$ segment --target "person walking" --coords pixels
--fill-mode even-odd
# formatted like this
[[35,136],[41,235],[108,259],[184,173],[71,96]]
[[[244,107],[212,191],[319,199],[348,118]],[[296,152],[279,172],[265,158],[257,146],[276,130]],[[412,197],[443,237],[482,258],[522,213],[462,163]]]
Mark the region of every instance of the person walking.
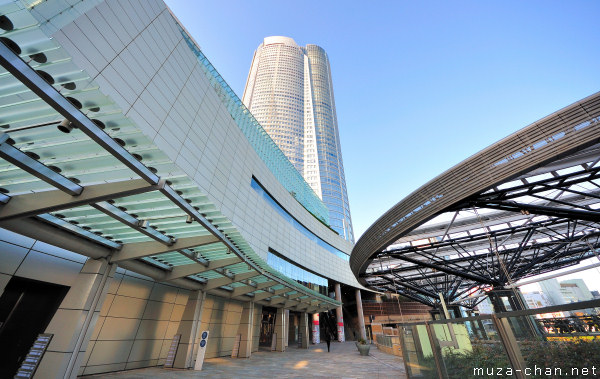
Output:
[[329,327],[326,327],[325,330],[325,339],[327,346],[328,352],[330,352],[330,345],[332,337],[331,336],[331,332],[329,331]]

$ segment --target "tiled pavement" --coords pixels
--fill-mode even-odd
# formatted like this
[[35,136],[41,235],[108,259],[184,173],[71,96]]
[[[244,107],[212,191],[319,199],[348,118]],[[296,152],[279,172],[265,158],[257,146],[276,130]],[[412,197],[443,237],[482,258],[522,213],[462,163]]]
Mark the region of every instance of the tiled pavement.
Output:
[[103,377],[127,379],[166,378],[194,378],[198,377],[217,378],[260,378],[264,379],[297,378],[365,378],[373,379],[386,378],[406,378],[403,362],[401,358],[383,353],[372,344],[369,356],[360,356],[353,342],[331,343],[331,352],[327,353],[326,344],[311,345],[309,350],[300,349],[290,346],[286,352],[255,352],[249,359],[225,358],[206,359],[202,371],[164,369],[155,367],[151,368],[133,370],[110,374],[90,376],[84,378],[96,378]]

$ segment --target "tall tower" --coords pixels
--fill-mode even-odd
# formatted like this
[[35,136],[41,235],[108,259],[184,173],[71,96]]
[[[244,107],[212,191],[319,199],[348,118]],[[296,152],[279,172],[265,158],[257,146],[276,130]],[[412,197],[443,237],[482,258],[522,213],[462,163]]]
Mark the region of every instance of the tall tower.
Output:
[[329,209],[331,227],[347,240],[354,242],[354,238],[347,193],[336,114],[329,60],[325,50],[315,45],[300,46],[290,37],[275,36],[266,38],[255,52],[242,101]]

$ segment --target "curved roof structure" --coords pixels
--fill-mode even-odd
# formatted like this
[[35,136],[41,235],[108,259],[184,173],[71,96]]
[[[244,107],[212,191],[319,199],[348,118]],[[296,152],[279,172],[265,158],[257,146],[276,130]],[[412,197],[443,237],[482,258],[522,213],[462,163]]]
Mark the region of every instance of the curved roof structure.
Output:
[[596,253],[600,232],[600,93],[596,93],[556,112],[514,133],[458,164],[416,190],[384,214],[363,234],[353,250],[350,261],[352,270],[362,283],[380,290],[392,290],[432,306],[441,293],[448,302],[457,302],[481,287],[501,287],[523,278],[576,264]]

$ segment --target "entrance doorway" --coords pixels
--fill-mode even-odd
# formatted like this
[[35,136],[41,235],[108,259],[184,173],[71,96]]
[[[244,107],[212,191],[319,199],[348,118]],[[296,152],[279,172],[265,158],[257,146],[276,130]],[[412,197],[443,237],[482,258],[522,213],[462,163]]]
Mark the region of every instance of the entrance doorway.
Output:
[[0,367],[0,378],[6,378],[14,376],[37,336],[45,330],[70,287],[25,278],[13,277],[8,283],[0,299],[0,356],[4,362]]
[[275,326],[276,312],[277,312],[276,308],[268,307],[264,306],[262,310],[262,317],[260,327],[259,347],[266,348],[270,351],[271,350],[272,342]]

